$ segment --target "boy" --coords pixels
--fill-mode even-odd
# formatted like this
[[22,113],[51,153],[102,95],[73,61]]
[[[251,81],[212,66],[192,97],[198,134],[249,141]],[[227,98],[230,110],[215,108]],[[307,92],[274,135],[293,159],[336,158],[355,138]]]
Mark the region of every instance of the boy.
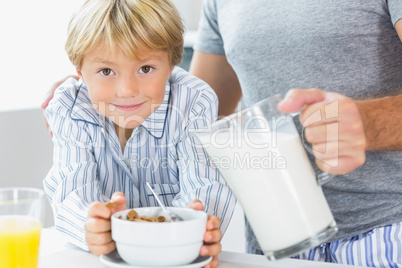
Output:
[[[225,230],[234,210],[235,199],[218,171],[209,166],[206,154],[189,134],[189,130],[205,126],[217,117],[217,97],[207,84],[175,66],[181,59],[183,48],[183,25],[175,7],[167,0],[87,0],[69,24],[66,50],[70,60],[76,67],[80,82],[72,78],[65,81],[56,91],[53,99],[46,110],[46,116],[53,134],[54,150],[54,164],[44,181],[45,190],[54,211],[56,228],[68,237],[70,242],[97,255],[110,253],[115,247],[110,231],[110,217],[113,212],[129,208],[158,205],[145,183],[149,182],[167,206],[186,206],[205,211],[209,214],[217,216],[209,218],[204,239],[206,243],[199,254],[216,256],[210,266],[217,266],[217,255],[220,251],[221,232],[218,228],[221,220],[221,231]],[[118,205],[110,211],[104,204],[111,199]]]

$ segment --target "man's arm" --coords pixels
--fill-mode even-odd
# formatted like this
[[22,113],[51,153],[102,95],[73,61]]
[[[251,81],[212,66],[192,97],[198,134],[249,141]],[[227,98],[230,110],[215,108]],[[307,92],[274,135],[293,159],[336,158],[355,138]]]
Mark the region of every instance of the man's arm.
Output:
[[232,114],[235,110],[242,96],[241,89],[236,73],[234,71],[227,61],[226,56],[222,55],[211,54],[195,51],[192,60],[190,68],[190,73],[200,78],[209,84],[213,88],[217,95],[219,100],[219,105],[218,116],[224,116]]
[[[394,96],[376,99],[360,101],[356,102],[362,118],[364,126],[366,139],[366,151],[375,150],[402,150],[402,95],[399,96]],[[402,42],[402,19],[401,19],[395,23],[395,28],[400,39]],[[402,87],[401,89],[401,95],[402,93]]]
[[366,141],[366,151],[375,150],[402,150],[402,95],[398,96],[388,97],[370,100],[358,101],[356,103],[361,115],[365,131]]
[[398,20],[395,24],[395,28],[400,39],[402,42],[402,19]]

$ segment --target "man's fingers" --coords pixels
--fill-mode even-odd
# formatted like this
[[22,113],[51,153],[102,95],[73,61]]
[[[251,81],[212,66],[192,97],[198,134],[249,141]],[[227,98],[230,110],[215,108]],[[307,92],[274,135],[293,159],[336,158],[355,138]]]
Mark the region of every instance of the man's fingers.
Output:
[[43,113],[43,117],[45,122],[46,128],[47,128],[49,133],[52,138],[53,136],[53,134],[49,126],[49,124],[45,115],[45,113]]
[[287,93],[282,101],[278,105],[279,110],[285,113],[291,113],[299,111],[303,106],[323,101],[325,98],[324,92],[318,89],[290,89]]
[[340,137],[340,131],[339,129],[340,127],[338,122],[326,125],[318,125],[310,127],[305,128],[304,131],[304,136],[307,141],[312,144],[328,142],[337,141],[346,137]]
[[357,107],[356,103],[351,99],[342,95],[335,93],[326,93],[324,101],[313,103],[305,107],[300,113],[300,120],[305,127],[317,125],[327,124],[336,121],[348,122],[352,123],[361,122],[360,114]]
[[[70,75],[72,76],[68,76],[59,81],[58,81],[52,85],[52,86],[45,95],[45,96],[41,104],[41,107],[44,111],[48,106],[50,101],[53,99],[55,90],[68,78],[71,77],[75,78],[77,81],[79,78],[79,77],[75,75]],[[44,120],[47,128],[51,137],[53,137],[53,134],[49,127],[49,125],[45,116],[44,114]]]
[[365,147],[365,138],[363,126],[360,124],[336,122],[331,124],[323,125],[317,125],[305,128],[304,131],[304,137],[309,143],[314,144],[329,142],[337,142],[335,141],[344,142],[349,142],[351,145],[356,144],[364,144],[363,150]]
[[77,80],[79,80],[79,77],[76,75],[69,75],[58,81],[54,83],[48,91],[47,91],[43,101],[42,102],[41,107],[44,111],[48,105],[51,99],[53,98],[55,90],[66,80],[71,77]]
[[325,161],[338,158],[339,157],[348,156],[352,157],[361,158],[365,155],[364,144],[357,144],[353,145],[347,142],[341,142],[336,141],[334,142],[314,144],[312,147],[312,153],[318,160]]
[[54,91],[57,87],[51,92],[48,92],[43,100],[41,104],[41,107],[44,111],[48,105],[50,101],[53,97],[54,95]]
[[323,171],[330,174],[337,175],[343,175],[348,173],[354,170],[362,165],[365,161],[365,155],[360,156],[362,157],[340,156],[336,161],[334,160],[332,164],[330,160],[328,160],[324,162],[317,160],[316,161],[318,167]]

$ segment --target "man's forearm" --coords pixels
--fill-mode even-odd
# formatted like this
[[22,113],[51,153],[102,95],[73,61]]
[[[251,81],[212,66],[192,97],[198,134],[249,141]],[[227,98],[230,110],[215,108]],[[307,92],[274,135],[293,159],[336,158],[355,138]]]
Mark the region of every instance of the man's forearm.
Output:
[[367,145],[366,149],[367,151],[380,150],[402,150],[402,95],[396,96],[374,99],[358,101],[356,102],[358,106],[363,121],[365,132]]

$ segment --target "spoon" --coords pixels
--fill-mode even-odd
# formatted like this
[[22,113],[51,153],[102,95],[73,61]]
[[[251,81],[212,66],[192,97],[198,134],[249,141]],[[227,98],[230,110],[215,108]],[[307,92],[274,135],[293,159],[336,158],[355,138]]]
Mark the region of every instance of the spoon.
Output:
[[159,204],[163,211],[167,214],[171,221],[184,221],[184,219],[178,215],[174,213],[167,209],[164,205],[160,200],[158,196],[154,191],[151,186],[147,181],[146,183],[147,185],[150,190]]

